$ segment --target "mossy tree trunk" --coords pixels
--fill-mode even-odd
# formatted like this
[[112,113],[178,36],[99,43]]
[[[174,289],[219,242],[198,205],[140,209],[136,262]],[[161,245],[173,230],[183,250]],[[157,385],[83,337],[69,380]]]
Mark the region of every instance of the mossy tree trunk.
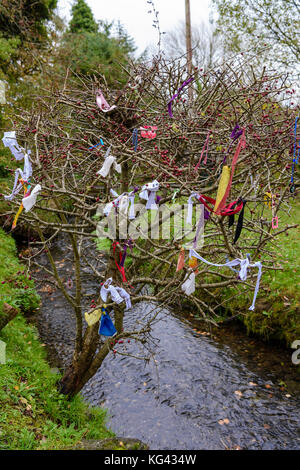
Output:
[[0,314],[0,331],[12,320],[14,319],[19,312],[19,310],[6,303],[4,303],[3,306],[3,312],[4,313]]
[[[71,397],[79,393],[84,386],[88,381],[97,371],[101,366],[104,360],[112,349],[114,342],[122,338],[123,334],[124,305],[114,305],[115,323],[117,333],[115,337],[109,337],[97,352],[99,342],[98,337],[99,322],[86,329],[83,341],[83,345],[80,354],[74,354],[71,365],[67,368],[62,378],[58,384],[59,391],[63,394]],[[128,333],[123,335],[128,336]]]

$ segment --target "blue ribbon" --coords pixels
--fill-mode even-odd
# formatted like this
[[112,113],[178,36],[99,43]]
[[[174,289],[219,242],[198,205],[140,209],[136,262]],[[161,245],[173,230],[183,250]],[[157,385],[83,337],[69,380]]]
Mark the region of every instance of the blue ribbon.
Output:
[[298,164],[299,157],[300,153],[300,144],[297,148],[297,126],[298,118],[300,117],[296,117],[295,121],[294,134],[294,142],[293,161],[292,165],[291,182],[291,186],[290,191],[293,193],[295,189],[294,182],[294,177],[295,165]]
[[[298,161],[300,153],[300,144],[297,148],[297,122],[299,118],[298,116],[295,120],[294,135],[295,138],[294,143],[294,157],[295,163],[299,164],[298,163]],[[297,151],[298,149],[298,153]],[[296,158],[297,156],[297,160]]]
[[134,129],[133,132],[132,136],[132,140],[134,148],[135,153],[137,151],[138,139],[138,129]]
[[90,150],[100,145],[104,145],[104,143],[102,139],[99,140],[101,141],[97,144],[89,148],[89,150]]

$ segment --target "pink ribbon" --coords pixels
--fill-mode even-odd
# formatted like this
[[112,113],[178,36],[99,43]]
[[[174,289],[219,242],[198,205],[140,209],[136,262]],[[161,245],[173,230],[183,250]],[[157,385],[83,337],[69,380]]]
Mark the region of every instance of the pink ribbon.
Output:
[[115,105],[111,106],[109,106],[102,93],[101,90],[98,89],[96,92],[96,102],[98,106],[103,112],[107,112],[112,110],[117,107]]
[[141,137],[145,138],[152,139],[156,137],[156,133],[155,131],[157,130],[157,126],[145,126],[140,128],[141,132]]
[[209,131],[206,138],[204,145],[201,152],[200,158],[198,163],[195,167],[195,168],[193,169],[198,170],[199,167],[203,157],[205,151],[206,151],[205,158],[203,161],[203,164],[205,164],[207,163],[208,151],[208,145],[210,133],[210,131]]

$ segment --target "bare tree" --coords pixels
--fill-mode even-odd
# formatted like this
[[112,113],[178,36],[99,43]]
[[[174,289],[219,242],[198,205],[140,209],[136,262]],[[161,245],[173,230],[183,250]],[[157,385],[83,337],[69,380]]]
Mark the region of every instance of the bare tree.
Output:
[[[234,60],[225,67],[198,72],[192,77],[186,77],[185,68],[160,57],[153,59],[152,64],[133,64],[128,71],[128,84],[120,90],[109,89],[103,77],[84,78],[70,75],[64,78],[59,89],[55,86],[35,98],[30,112],[19,112],[18,138],[23,146],[32,149],[33,181],[42,185],[42,191],[35,206],[18,222],[28,224],[40,237],[24,256],[30,271],[40,270],[39,281],[43,283],[42,272],[50,277],[72,307],[76,321],[76,335],[73,358],[60,383],[62,393],[72,396],[94,375],[117,342],[130,338],[147,348],[152,323],[157,320],[160,309],[168,305],[184,306],[185,302],[207,321],[215,323],[220,302],[218,294],[224,287],[236,286],[240,295],[248,295],[256,283],[257,270],[248,271],[248,280],[240,278],[233,269],[214,267],[200,261],[197,267],[192,259],[179,271],[175,271],[182,246],[190,246],[186,233],[178,235],[174,229],[169,237],[156,238],[142,236],[138,223],[142,216],[136,213],[136,229],[140,234],[127,249],[130,260],[124,263],[127,282],[123,278],[120,260],[130,240],[124,240],[118,231],[111,243],[104,271],[98,267],[104,261],[96,247],[96,232],[106,213],[98,207],[116,199],[109,189],[126,196],[141,192],[143,185],[154,180],[159,182],[160,205],[165,205],[174,224],[176,213],[172,204],[175,200],[182,207],[193,193],[197,193],[194,207],[203,202],[211,212],[205,226],[204,244],[200,254],[205,260],[221,264],[234,259],[251,259],[251,263],[263,261],[263,270],[278,269],[273,248],[277,235],[292,226],[272,228],[272,218],[277,217],[281,208],[289,209],[289,168],[291,145],[290,128],[294,115],[285,101],[286,77],[265,72],[257,77],[245,63],[254,59],[250,56]],[[83,316],[87,302],[98,293],[98,298],[91,310],[99,309],[103,304],[98,292],[90,297],[83,289],[84,268],[91,270],[101,283],[112,277],[114,286],[123,287],[131,296],[132,305],[145,301],[153,302],[154,308],[147,314],[140,313],[136,319],[136,326],[130,331],[123,330],[124,304],[108,300],[107,309],[113,309],[117,335],[113,338],[99,339],[99,321],[86,328]],[[62,232],[69,239],[73,260],[73,290],[69,292],[51,253],[52,242]],[[208,200],[216,195],[224,162],[231,167],[232,184],[227,203],[232,203],[229,210],[219,213]],[[228,216],[233,215],[234,207],[244,208],[245,200],[244,229],[238,241],[228,226]],[[115,159],[107,177],[103,178],[97,173],[105,161],[103,157],[109,146]],[[192,79],[187,86],[194,86],[194,100],[191,104],[186,98],[186,86],[167,108],[169,101],[187,78]],[[111,107],[110,112],[102,112],[96,104],[95,95],[99,87]],[[148,125],[157,127],[156,138],[141,138],[139,128]],[[196,274],[195,291],[189,295],[182,287],[191,274]],[[144,209],[143,216],[156,215],[156,227],[161,228],[164,222],[158,211]],[[109,216],[118,223],[124,214],[116,202]],[[11,220],[19,203],[15,198],[6,213],[7,221]],[[41,264],[37,258],[41,250],[47,253],[51,267]],[[241,152],[234,172],[232,161],[238,147]],[[266,197],[272,200],[273,217],[267,212]],[[95,242],[94,256],[88,256],[86,246]],[[208,147],[207,159],[199,160],[206,143]],[[236,140],[232,131],[234,127],[242,132]],[[193,216],[191,230],[199,226]],[[139,357],[148,358],[150,353],[147,349]],[[246,148],[241,147],[243,135],[246,139]],[[138,133],[138,142],[132,140]],[[117,353],[128,354],[120,349]],[[117,170],[120,163],[121,175]]]

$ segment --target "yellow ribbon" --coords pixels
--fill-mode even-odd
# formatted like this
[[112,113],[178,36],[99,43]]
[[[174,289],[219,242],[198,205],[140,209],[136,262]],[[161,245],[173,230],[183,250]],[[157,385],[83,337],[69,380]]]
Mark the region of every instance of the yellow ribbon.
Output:
[[98,322],[101,317],[102,314],[101,309],[96,309],[98,310],[95,310],[89,314],[88,312],[85,312],[85,319],[89,326],[91,326],[97,322]]
[[272,193],[270,192],[265,192],[264,202],[266,206],[268,206],[271,210],[272,206]]
[[194,273],[198,273],[198,261],[196,257],[192,256],[189,259],[189,267],[193,269],[196,272]]
[[231,171],[229,167],[225,165],[224,165],[222,169],[222,172],[218,188],[215,205],[214,207],[214,211],[215,213],[217,209],[225,194],[228,184],[229,184]]
[[[24,208],[23,203],[21,203],[21,204],[16,215],[15,216],[12,226],[12,230],[16,227],[18,219]],[[22,178],[20,178],[19,182],[23,185],[24,191],[24,197],[28,191],[28,187],[27,185]],[[30,185],[29,186],[30,188]]]

